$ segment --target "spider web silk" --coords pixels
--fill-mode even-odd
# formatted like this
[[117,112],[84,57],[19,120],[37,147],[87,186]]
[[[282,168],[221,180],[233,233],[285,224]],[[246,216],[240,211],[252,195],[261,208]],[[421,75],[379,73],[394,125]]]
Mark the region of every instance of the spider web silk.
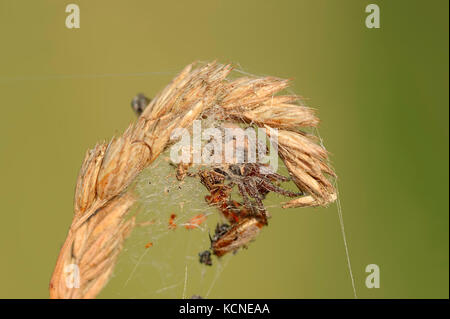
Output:
[[[122,287],[138,286],[136,298],[189,298],[194,295],[198,295],[207,298],[214,289],[214,285],[228,262],[230,255],[219,259],[213,258],[213,266],[208,266],[200,263],[198,254],[210,247],[209,234],[213,234],[216,224],[225,221],[219,215],[215,207],[211,207],[205,202],[204,196],[209,194],[196,177],[187,177],[181,182],[176,179],[175,169],[170,163],[167,151],[159,156],[157,160],[142,172],[135,184],[134,191],[139,199],[136,205],[137,226],[130,237],[123,253],[122,260],[131,260],[132,266],[119,270],[127,273]],[[207,218],[204,222],[192,229],[189,228],[191,219],[201,213]]]

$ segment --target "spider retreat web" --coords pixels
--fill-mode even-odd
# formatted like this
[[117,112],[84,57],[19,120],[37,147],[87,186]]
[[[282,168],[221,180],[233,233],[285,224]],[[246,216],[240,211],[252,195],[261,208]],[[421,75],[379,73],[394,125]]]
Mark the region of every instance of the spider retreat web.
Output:
[[[184,176],[181,181],[177,173],[177,165],[171,160],[169,148],[137,177],[132,189],[138,199],[133,213],[137,224],[126,244],[116,267],[114,276],[109,284],[118,298],[123,298],[126,291],[133,291],[133,298],[195,298],[199,296],[203,298],[220,297],[220,293],[216,292],[214,288],[226,266],[241,254],[246,254],[245,247],[251,249],[251,243],[219,258],[212,254],[210,266],[201,262],[199,254],[211,248],[211,237],[214,238],[217,226],[231,223],[218,207],[205,200],[205,196],[211,195],[210,191],[200,183],[199,176]],[[214,112],[221,113],[220,109],[211,108],[207,116],[203,116],[202,127],[223,127],[224,123]],[[271,192],[263,202],[269,216],[271,208],[279,206],[289,198]],[[194,165],[186,170],[194,175],[202,170],[210,170],[217,166],[205,165]],[[234,186],[230,194],[231,198],[245,207],[243,197]],[[299,192],[292,182],[275,182],[276,185],[293,192]],[[280,158],[277,173],[289,177],[288,171]],[[247,123],[241,128],[255,127],[254,123]],[[318,135],[317,129],[306,133]],[[252,240],[258,240],[256,235]],[[202,148],[206,142],[202,141]],[[302,105],[303,101],[297,101]]]

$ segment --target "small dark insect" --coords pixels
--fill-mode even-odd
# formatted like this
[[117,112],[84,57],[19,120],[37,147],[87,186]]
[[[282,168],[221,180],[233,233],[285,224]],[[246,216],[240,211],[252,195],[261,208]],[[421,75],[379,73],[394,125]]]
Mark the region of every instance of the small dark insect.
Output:
[[202,251],[204,252],[199,253],[199,259],[200,263],[202,263],[206,265],[210,266],[212,265],[211,252],[208,250]]
[[231,227],[230,225],[224,223],[222,224],[217,224],[216,227],[214,237],[211,238],[211,235],[210,238],[211,242],[214,242],[221,238],[226,232],[228,232]]
[[141,93],[139,93],[132,99],[131,106],[134,112],[135,112],[139,117],[150,102],[152,100],[150,99],[143,94]]
[[192,295],[190,299],[205,299],[199,295]]

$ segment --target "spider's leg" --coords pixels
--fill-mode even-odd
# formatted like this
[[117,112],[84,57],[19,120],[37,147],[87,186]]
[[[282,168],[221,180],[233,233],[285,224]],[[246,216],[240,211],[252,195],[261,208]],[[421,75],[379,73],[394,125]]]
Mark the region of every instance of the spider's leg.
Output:
[[260,179],[259,178],[253,177],[252,178],[248,178],[247,181],[248,181],[245,188],[246,189],[248,194],[253,198],[261,200],[263,199],[263,195],[259,192],[258,188],[258,184],[260,184],[256,182]]
[[255,199],[255,201],[256,205],[252,206],[252,210],[256,210],[256,215],[260,218],[263,223],[263,224],[267,225],[267,213],[262,201],[263,197],[259,191],[258,189],[258,185],[256,181],[256,178],[250,178],[245,186],[244,185],[245,189],[250,196]]
[[257,198],[255,199],[256,205],[256,207],[258,211],[258,215],[263,223],[263,224],[267,225],[267,212],[263,204],[261,199]]
[[286,177],[277,173],[273,172],[269,167],[261,165],[258,165],[254,170],[254,172],[257,174],[253,174],[260,177],[265,177],[275,181],[280,181],[285,182],[290,180],[290,177]]
[[245,207],[251,208],[251,205],[248,197],[247,194],[246,188],[241,184],[238,184],[238,188],[239,192],[243,198],[244,204]]
[[268,180],[260,178],[260,185],[266,189],[266,190],[281,194],[288,197],[295,197],[304,195],[303,191],[298,193],[287,190],[284,189],[275,185],[274,185]]
[[171,162],[169,162],[169,165],[175,168],[177,168],[177,165],[175,163]]
[[270,173],[265,176],[271,179],[274,179],[282,182],[286,182],[290,180],[290,178],[276,173]]
[[222,169],[223,168],[217,167],[213,169],[214,172],[220,175],[224,178],[225,178],[229,175]]
[[222,183],[217,183],[219,184],[214,184],[211,188],[212,191],[216,191],[225,187],[226,185]]
[[256,186],[257,192],[259,193],[260,197],[260,199],[265,199],[266,195],[270,192],[267,188],[262,185],[263,178],[257,177],[253,177],[254,181],[254,183]]

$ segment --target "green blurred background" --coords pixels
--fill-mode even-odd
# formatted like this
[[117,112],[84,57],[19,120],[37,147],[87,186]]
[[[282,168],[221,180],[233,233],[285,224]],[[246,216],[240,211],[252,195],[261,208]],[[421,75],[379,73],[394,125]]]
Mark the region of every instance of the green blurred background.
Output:
[[[129,105],[131,99],[138,91],[153,96],[185,65],[195,60],[239,63],[246,72],[293,78],[293,90],[309,99],[309,105],[318,108],[322,122],[320,130],[339,176],[340,196],[358,296],[362,298],[449,298],[449,209],[448,1],[337,1],[69,1],[22,1],[0,0],[0,93],[3,123],[0,127],[1,207],[0,252],[0,298],[47,298],[49,279],[72,218],[72,204],[76,177],[86,150],[97,142],[121,133],[134,118]],[[222,298],[353,298],[336,206],[321,209],[272,210],[271,224],[249,249],[233,257],[218,279],[209,297]],[[152,273],[141,271],[139,279],[147,291],[143,295],[137,284],[122,285],[130,273],[121,268],[99,297],[159,297],[152,293]],[[81,29],[68,30],[65,26],[65,6],[72,2],[81,8]],[[381,29],[365,28],[365,5],[377,3],[381,10]],[[368,290],[365,285],[365,266],[374,263],[381,268],[381,288]],[[120,261],[119,266],[132,269],[133,263]]]

